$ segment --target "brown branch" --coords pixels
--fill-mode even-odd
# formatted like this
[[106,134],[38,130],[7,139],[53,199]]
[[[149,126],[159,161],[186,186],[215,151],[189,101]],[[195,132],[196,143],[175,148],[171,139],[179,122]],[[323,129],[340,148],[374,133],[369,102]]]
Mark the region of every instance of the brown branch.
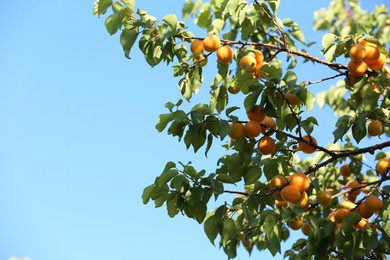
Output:
[[[344,64],[332,63],[321,59],[311,55],[309,53],[298,50],[294,50],[283,47],[280,47],[276,45],[264,43],[259,43],[247,41],[242,41],[240,40],[238,41],[221,39],[222,42],[226,44],[233,45],[252,46],[256,46],[270,49],[297,55],[298,56],[302,57],[317,63],[325,65],[329,67],[338,71],[343,70],[347,71],[348,70],[347,66],[343,65]],[[182,35],[178,35],[175,37],[186,39],[198,39],[202,40],[205,38],[199,37],[190,37]]]
[[306,85],[316,84],[329,80],[334,79],[338,77],[345,76],[349,75],[348,74],[347,72],[345,72],[332,76],[323,78],[319,80],[313,81],[307,81],[309,82],[305,85],[308,86]]
[[337,153],[333,156],[327,160],[314,166],[309,168],[309,169],[304,172],[306,175],[316,171],[320,168],[339,159],[339,158],[346,157],[353,155],[362,154],[367,153],[374,154],[375,150],[380,150],[386,147],[390,147],[390,141],[388,141],[380,144],[378,144],[359,149],[346,151],[344,152]]

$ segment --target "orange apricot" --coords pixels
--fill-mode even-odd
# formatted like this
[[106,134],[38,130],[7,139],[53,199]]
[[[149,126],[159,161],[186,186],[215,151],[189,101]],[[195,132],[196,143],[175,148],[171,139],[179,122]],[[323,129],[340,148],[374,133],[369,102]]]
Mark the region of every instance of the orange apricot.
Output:
[[190,49],[192,53],[202,53],[204,52],[203,41],[199,39],[195,39],[191,42],[190,47]]
[[369,63],[367,64],[369,68],[373,70],[377,70],[383,68],[384,64],[385,66],[386,60],[386,55],[382,53],[380,53],[379,59],[372,63]]
[[383,131],[383,126],[382,122],[376,119],[370,122],[368,126],[368,134],[371,136],[376,136],[380,135]]
[[261,70],[263,66],[270,66],[269,63],[262,61],[264,62],[257,63],[257,64],[254,71],[255,71],[255,75],[259,78],[264,78],[264,76],[268,76],[268,73],[262,72]]
[[324,191],[320,191],[317,195],[317,200],[320,205],[324,207],[326,207],[330,205],[332,201],[332,197],[330,192],[326,191],[322,190]]
[[361,192],[361,188],[359,189],[353,189],[356,187],[360,186],[361,184],[355,180],[352,180],[347,183],[347,188],[349,188],[353,190],[349,192],[350,195],[356,198],[359,194]]
[[351,75],[357,77],[363,76],[366,73],[367,69],[367,64],[363,61],[358,62],[350,61],[348,64],[348,70]]
[[299,199],[297,203],[300,204],[300,205],[305,212],[310,206],[310,203],[308,195],[305,191],[302,191],[301,193],[301,197]]
[[257,64],[256,59],[255,57],[249,54],[247,54],[241,58],[239,63],[241,68],[250,72],[253,72],[255,69]]
[[254,50],[255,56],[255,57],[257,64],[262,62],[264,61],[264,57],[263,53],[259,50]]
[[349,165],[347,164],[345,164],[341,166],[340,169],[340,175],[344,177],[348,177],[351,176],[351,170],[350,172]]
[[249,113],[248,114],[247,113],[248,119],[259,122],[260,124],[263,121],[266,116],[265,111],[264,109],[259,107],[259,105],[255,105]]
[[301,194],[300,190],[296,187],[291,185],[288,185],[283,188],[282,187],[281,193],[281,197],[286,201],[293,203],[297,203],[299,200],[301,196]]
[[304,221],[303,217],[299,218],[295,219],[297,220],[288,221],[288,225],[291,229],[295,230],[299,230],[302,226]]
[[288,202],[287,201],[283,201],[275,200],[275,206],[279,208],[286,208],[288,206]]
[[[298,148],[304,153],[309,154],[313,153],[316,149],[315,146],[312,145],[302,141],[301,140],[298,144]],[[306,141],[315,145],[317,145],[317,143],[316,139],[312,136],[309,136],[307,135],[302,137],[302,139]]]
[[369,45],[367,45],[365,46],[366,54],[363,60],[363,61],[368,64],[376,62],[380,57],[380,53],[377,47],[375,46]]
[[380,211],[384,205],[384,203],[377,197],[373,195],[371,195],[367,197],[365,201],[366,203],[365,205],[368,212],[372,213],[376,213]]
[[248,121],[250,122],[245,123],[244,128],[245,136],[248,138],[254,138],[260,135],[261,131],[261,128],[259,122],[252,120]]
[[356,45],[354,45],[350,50],[349,54],[351,61],[358,62],[363,60],[366,55],[366,50],[364,46],[360,44]]
[[220,39],[217,35],[213,34],[210,34],[203,39],[203,44],[204,50],[209,51],[207,52],[212,52],[216,51],[221,47],[221,43]]
[[304,173],[300,172],[296,173],[294,173],[288,177],[289,186],[290,185],[295,186],[299,191],[304,192],[302,191],[307,191],[310,185],[310,182],[308,178]]
[[240,92],[240,88],[239,88],[236,86],[229,86],[228,89],[229,93],[234,94],[236,94]]
[[236,140],[242,139],[245,135],[244,125],[243,124],[238,122],[235,122],[230,125],[230,130],[229,135],[231,139]]
[[296,106],[302,103],[301,102],[301,101],[296,94],[292,94],[289,90],[285,95],[285,98],[288,103],[292,106]]
[[217,57],[218,61],[222,64],[227,64],[232,61],[233,57],[233,52],[232,48],[228,45],[225,45],[221,47],[217,50]]
[[276,175],[272,178],[270,182],[270,186],[274,188],[278,188],[283,186],[287,183],[287,179],[282,175],[278,175],[280,174]]
[[376,166],[376,170],[379,174],[383,175],[384,174],[390,170],[390,158],[381,158],[383,159],[379,160]]
[[341,221],[351,212],[347,209],[343,208],[340,208],[336,210],[334,214],[334,218],[337,223],[343,222]]
[[264,136],[259,140],[258,145],[258,150],[261,154],[266,155],[268,155],[272,153],[275,149],[275,140],[268,136]]
[[280,201],[284,201],[284,200],[281,195],[281,192],[279,191],[275,191],[273,194],[273,196],[276,200]]
[[356,212],[363,218],[369,218],[374,214],[372,213],[367,210],[366,203],[367,202],[363,201],[355,208],[355,212]]
[[[261,127],[261,133],[264,134],[268,131],[271,130],[275,130],[276,128],[276,123],[274,119],[270,117],[266,116],[265,117],[260,123]],[[274,133],[272,132],[268,135],[272,135]]]
[[311,232],[311,228],[310,224],[306,222],[306,223],[303,224],[301,228],[302,233],[307,236],[309,236],[309,235]]

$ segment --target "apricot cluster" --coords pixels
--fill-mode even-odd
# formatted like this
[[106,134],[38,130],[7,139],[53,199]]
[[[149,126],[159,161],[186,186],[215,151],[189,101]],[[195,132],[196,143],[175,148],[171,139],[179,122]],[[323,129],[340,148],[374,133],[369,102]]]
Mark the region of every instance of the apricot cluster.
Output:
[[[307,191],[310,185],[310,182],[308,178],[305,174],[301,172],[291,174],[287,179],[282,175],[277,175],[272,178],[270,182],[270,186],[276,190],[273,194],[275,201],[275,206],[279,208],[284,208],[288,206],[300,205],[305,212],[310,206],[309,195],[308,197]],[[304,221],[303,216],[290,221],[287,223],[290,228],[294,230],[297,230],[304,226]],[[310,226],[305,225],[303,232],[308,234],[310,231]]]
[[380,52],[377,45],[373,43],[366,41],[363,39],[357,44],[351,47],[349,54],[350,60],[348,64],[348,70],[350,74],[354,77],[360,77],[366,74],[367,69],[378,70],[383,68],[386,62],[386,55]]
[[258,151],[260,154],[267,155],[271,154],[275,149],[275,140],[270,137],[273,133],[276,128],[276,124],[275,120],[271,117],[267,116],[264,109],[259,107],[259,105],[255,105],[252,109],[247,115],[249,120],[245,123],[235,122],[230,125],[230,130],[229,135],[231,139],[235,140],[239,140],[245,137],[249,139],[257,138],[261,134],[265,135],[258,140]]
[[234,56],[232,48],[228,45],[222,45],[220,38],[214,34],[210,34],[203,39],[204,40],[199,39],[195,39],[191,42],[190,49],[193,55],[194,61],[199,63],[204,67],[207,63],[207,58],[204,53],[205,50],[210,53],[215,52],[217,53],[217,57],[218,61],[222,64],[227,64],[231,62]]
[[264,61],[264,56],[262,52],[258,50],[250,50],[248,53],[241,58],[239,63],[241,68],[251,73],[258,78],[264,78],[264,76],[268,76],[267,73],[263,72],[262,69],[263,66],[270,66],[268,62]]

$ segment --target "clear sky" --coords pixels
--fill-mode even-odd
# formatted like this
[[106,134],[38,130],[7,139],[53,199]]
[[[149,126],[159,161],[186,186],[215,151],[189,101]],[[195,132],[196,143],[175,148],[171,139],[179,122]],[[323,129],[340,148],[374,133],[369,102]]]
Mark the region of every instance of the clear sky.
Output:
[[[177,87],[177,78],[172,77],[171,68],[163,65],[153,69],[148,66],[136,47],[132,52],[133,59],[129,60],[124,57],[117,35],[110,37],[104,26],[104,17],[99,19],[92,15],[93,1],[71,1],[67,0],[47,1],[27,0],[23,1],[1,1],[0,6],[0,253],[0,260],[4,260],[11,256],[30,256],[32,260],[65,260],[114,259],[128,260],[171,259],[227,259],[222,250],[211,245],[199,224],[180,215],[173,219],[169,218],[164,207],[155,210],[153,204],[143,205],[141,200],[142,188],[152,183],[167,161],[193,161],[196,168],[213,170],[222,150],[216,145],[207,160],[202,152],[196,155],[185,149],[185,145],[163,133],[159,135],[154,127],[159,114],[166,112],[164,104],[169,101],[176,101],[181,97]],[[321,35],[312,31],[312,12],[330,2],[322,0],[314,1],[282,1],[280,13],[281,18],[291,17],[299,23],[305,32],[307,40],[321,42]],[[138,8],[149,11],[153,15],[160,18],[169,13],[176,13],[180,16],[183,1],[172,0],[160,1],[145,0],[136,2]],[[326,67],[312,66],[309,72],[304,70],[298,71],[300,80],[317,80],[328,72]],[[253,252],[253,258],[271,259],[270,253]],[[249,259],[248,254],[240,248],[238,259]],[[320,47],[317,43],[310,52],[318,56]],[[365,0],[367,8],[382,2]],[[320,144],[328,141],[318,137]],[[203,90],[206,96],[208,92],[206,84]],[[328,85],[316,85],[324,90]]]

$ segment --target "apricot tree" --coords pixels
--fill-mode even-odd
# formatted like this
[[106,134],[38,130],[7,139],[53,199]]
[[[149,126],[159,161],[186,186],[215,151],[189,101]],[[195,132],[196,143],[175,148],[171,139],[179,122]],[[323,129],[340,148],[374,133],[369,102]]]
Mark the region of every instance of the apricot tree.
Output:
[[[390,18],[386,5],[379,5],[371,12],[363,11],[358,0],[332,0],[328,8],[315,12],[314,29],[323,32],[321,53],[314,54],[309,51],[314,42],[307,42],[298,24],[291,19],[277,17],[281,0],[212,0],[208,2],[186,0],[182,10],[182,19],[192,19],[199,28],[204,30],[203,35],[194,35],[183,21],[172,13],[158,19],[144,10],[136,10],[134,0],[95,0],[93,14],[100,16],[111,10],[104,23],[110,35],[120,32],[120,42],[127,58],[136,42],[149,65],[171,64],[183,99],[165,104],[167,111],[158,117],[156,128],[159,132],[165,131],[196,152],[203,148],[206,157],[217,141],[227,152],[218,160],[216,170],[210,173],[200,170],[190,163],[168,162],[162,172],[151,185],[145,188],[142,197],[144,203],[154,201],[156,207],[166,206],[169,217],[173,217],[180,213],[201,223],[211,244],[219,243],[229,258],[234,258],[241,244],[248,252],[267,249],[274,255],[281,251],[281,243],[289,238],[291,232],[301,229],[306,238],[300,238],[283,254],[290,259],[304,259],[314,257],[318,259],[384,259],[390,252],[390,186],[385,183],[390,180],[390,84],[387,49],[390,41]],[[331,131],[323,130],[312,109],[316,106],[330,108],[337,117]],[[304,63],[311,63],[330,75],[319,79],[299,79],[298,68]],[[191,104],[192,97],[200,91],[208,91],[210,98],[203,103]],[[314,86],[325,83],[336,83],[327,90],[314,94]],[[215,68],[215,78],[206,80],[205,68]],[[314,129],[327,137],[328,143],[321,142]],[[214,208],[209,208],[213,198],[218,205]],[[240,102],[236,105],[232,100],[233,95]],[[214,65],[207,61],[216,58]],[[207,80],[211,82],[209,87],[204,86]],[[187,110],[184,101],[191,107]]]

